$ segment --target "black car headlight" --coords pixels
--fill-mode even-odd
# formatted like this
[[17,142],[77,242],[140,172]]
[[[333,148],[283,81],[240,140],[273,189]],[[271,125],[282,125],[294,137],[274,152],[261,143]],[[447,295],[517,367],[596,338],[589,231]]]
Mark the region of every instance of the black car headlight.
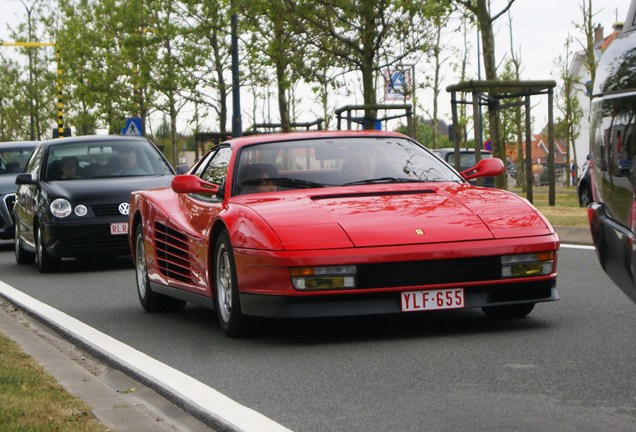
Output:
[[50,210],[53,216],[60,218],[65,218],[69,216],[73,212],[77,216],[81,217],[85,216],[89,212],[86,206],[82,204],[78,205],[73,208],[69,201],[62,198],[58,198],[53,201],[50,206]]
[[71,203],[67,199],[58,198],[53,201],[50,205],[50,210],[53,216],[60,218],[64,218],[70,215],[72,211]]

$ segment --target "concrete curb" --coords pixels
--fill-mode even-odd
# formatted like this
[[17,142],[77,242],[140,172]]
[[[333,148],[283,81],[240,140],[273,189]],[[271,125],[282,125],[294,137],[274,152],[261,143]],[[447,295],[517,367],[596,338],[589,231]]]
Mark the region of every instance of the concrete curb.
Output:
[[263,415],[238,403],[203,383],[89,326],[78,320],[31,297],[0,281],[0,296],[6,299],[20,309],[65,337],[69,341],[102,361],[113,366],[156,392],[201,421],[217,430],[244,432],[290,432],[288,429]]
[[554,228],[558,235],[562,244],[593,245],[591,234],[589,227],[577,227],[555,226]]

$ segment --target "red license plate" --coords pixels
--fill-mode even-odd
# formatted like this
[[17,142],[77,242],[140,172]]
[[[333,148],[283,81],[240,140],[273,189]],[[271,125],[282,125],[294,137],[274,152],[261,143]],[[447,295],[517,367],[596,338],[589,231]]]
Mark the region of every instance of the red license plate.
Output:
[[127,222],[123,222],[121,223],[111,223],[110,225],[110,229],[111,235],[124,235],[128,233],[128,224]]
[[401,308],[402,312],[410,312],[428,310],[434,310],[464,308],[464,288],[452,288],[450,289],[428,290],[401,292]]

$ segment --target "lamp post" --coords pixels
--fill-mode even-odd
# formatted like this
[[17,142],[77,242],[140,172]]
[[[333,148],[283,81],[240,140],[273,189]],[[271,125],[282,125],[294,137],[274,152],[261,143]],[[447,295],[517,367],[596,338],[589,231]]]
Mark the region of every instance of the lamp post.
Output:
[[240,101],[239,63],[238,52],[238,33],[237,35],[238,20],[237,13],[233,10],[231,17],[231,44],[232,74],[233,113],[232,120],[232,137],[238,137],[242,136],[242,125]]

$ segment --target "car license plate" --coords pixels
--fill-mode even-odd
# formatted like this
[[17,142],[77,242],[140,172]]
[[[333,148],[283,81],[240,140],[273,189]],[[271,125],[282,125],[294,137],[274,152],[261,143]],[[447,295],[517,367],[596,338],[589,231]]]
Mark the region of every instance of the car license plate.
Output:
[[110,225],[110,229],[111,235],[123,235],[128,233],[128,224],[127,222],[123,222],[121,223],[111,223]]
[[451,289],[428,290],[401,292],[401,306],[402,312],[408,312],[428,310],[434,310],[460,308],[464,307],[464,288],[453,288]]

